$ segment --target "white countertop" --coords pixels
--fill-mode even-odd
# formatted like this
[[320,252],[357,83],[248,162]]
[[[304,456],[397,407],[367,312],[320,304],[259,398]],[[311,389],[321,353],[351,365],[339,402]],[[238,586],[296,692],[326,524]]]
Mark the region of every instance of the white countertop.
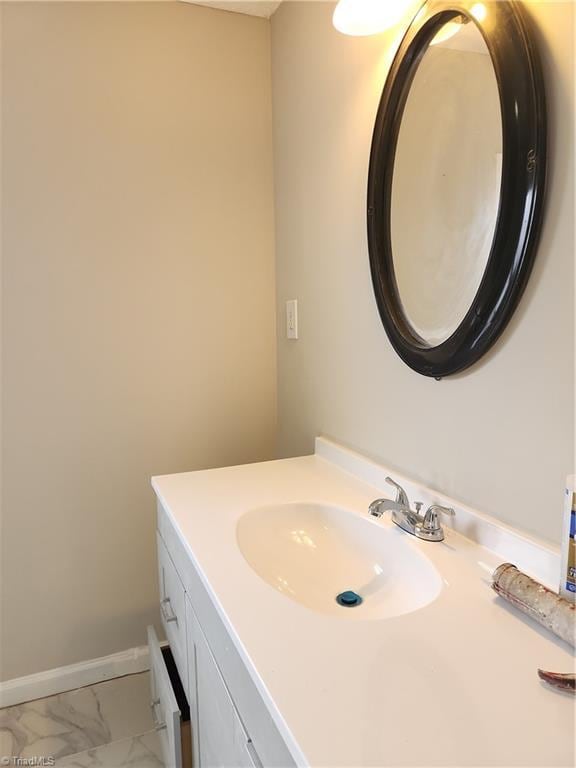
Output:
[[[153,478],[153,486],[201,576],[234,641],[297,763],[313,766],[548,766],[573,766],[575,762],[575,699],[539,683],[536,672],[538,667],[557,672],[574,672],[574,659],[570,648],[499,599],[490,588],[490,571],[507,558],[500,548],[499,556],[450,529],[442,544],[409,539],[439,570],[444,584],[437,600],[417,612],[381,620],[351,621],[321,614],[295,603],[260,579],[245,560],[236,543],[236,523],[245,511],[259,506],[303,501],[337,505],[365,517],[368,505],[375,497],[391,493],[354,477],[350,461],[346,471],[324,457],[314,456]],[[539,545],[520,536],[524,556]],[[393,526],[388,516],[370,521],[374,526]],[[550,563],[555,554],[544,550],[541,559]],[[515,534],[503,526],[503,542]]]

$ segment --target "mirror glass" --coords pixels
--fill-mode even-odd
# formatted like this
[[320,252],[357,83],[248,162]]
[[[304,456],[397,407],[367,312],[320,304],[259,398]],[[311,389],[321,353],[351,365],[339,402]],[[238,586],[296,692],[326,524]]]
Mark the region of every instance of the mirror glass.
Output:
[[481,33],[473,21],[459,17],[441,27],[423,55],[412,82],[402,117],[394,163],[390,220],[393,267],[399,296],[406,318],[418,336],[431,346],[440,344],[452,335],[467,313],[479,287],[490,253],[499,207],[502,165],[502,125],[498,87],[491,58]]

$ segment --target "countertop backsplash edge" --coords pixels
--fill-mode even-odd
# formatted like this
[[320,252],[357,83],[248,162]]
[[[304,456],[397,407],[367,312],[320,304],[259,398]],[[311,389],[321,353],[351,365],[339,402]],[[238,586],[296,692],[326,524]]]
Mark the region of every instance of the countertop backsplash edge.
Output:
[[453,498],[432,490],[397,471],[375,461],[324,436],[318,436],[315,441],[315,454],[350,474],[382,491],[383,496],[393,498],[394,491],[385,479],[389,474],[404,487],[411,501],[422,501],[425,507],[434,502],[453,507],[456,513],[449,521],[444,520],[445,526],[516,565],[520,569],[555,591],[558,587],[560,571],[560,549],[544,541],[520,531]]

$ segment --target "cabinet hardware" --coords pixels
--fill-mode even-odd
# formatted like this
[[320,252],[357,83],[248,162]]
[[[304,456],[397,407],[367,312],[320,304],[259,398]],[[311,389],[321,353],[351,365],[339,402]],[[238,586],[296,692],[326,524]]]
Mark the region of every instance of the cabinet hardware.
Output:
[[156,698],[150,702],[150,706],[154,728],[157,731],[163,730],[167,728],[166,722],[161,722],[157,717],[156,712],[156,708],[161,702],[160,698]]
[[[167,598],[162,599],[160,604],[162,616],[165,622],[169,623],[178,621],[177,615],[174,612],[171,606],[171,602],[169,597],[165,597]],[[170,611],[167,611],[169,607]]]

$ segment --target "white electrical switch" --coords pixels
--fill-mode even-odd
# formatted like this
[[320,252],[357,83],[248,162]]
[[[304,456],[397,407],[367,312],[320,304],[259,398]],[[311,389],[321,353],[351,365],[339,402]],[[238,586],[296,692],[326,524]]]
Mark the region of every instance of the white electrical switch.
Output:
[[286,333],[288,339],[298,339],[298,327],[297,304],[297,299],[286,301]]

